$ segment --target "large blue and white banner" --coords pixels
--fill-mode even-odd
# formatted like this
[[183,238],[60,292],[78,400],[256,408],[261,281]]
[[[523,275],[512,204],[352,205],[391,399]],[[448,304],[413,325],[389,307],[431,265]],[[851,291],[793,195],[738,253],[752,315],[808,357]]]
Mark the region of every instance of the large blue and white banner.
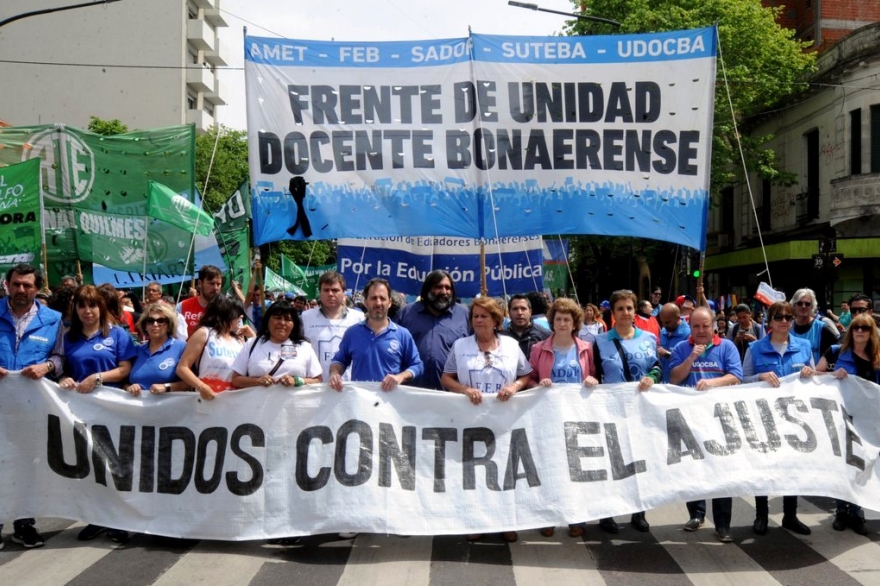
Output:
[[[716,30],[709,28],[655,34],[576,37],[525,37],[474,35],[468,38],[404,42],[335,42],[247,37],[245,41],[248,124],[255,244],[287,239],[359,237],[444,236],[487,238],[549,234],[593,234],[649,237],[700,249],[704,248],[715,77]],[[298,176],[308,183],[290,191],[289,179]]]
[[[441,269],[449,271],[455,283],[457,295],[464,298],[476,297],[480,292],[481,284],[480,242],[472,239],[453,237],[401,237],[386,239],[338,239],[337,264],[348,285],[357,290],[374,277],[381,277],[388,280],[394,290],[409,295],[419,295],[426,275],[432,270]],[[538,236],[514,237],[490,240],[485,243],[485,269],[488,294],[493,296],[543,290],[543,265],[542,238]]]

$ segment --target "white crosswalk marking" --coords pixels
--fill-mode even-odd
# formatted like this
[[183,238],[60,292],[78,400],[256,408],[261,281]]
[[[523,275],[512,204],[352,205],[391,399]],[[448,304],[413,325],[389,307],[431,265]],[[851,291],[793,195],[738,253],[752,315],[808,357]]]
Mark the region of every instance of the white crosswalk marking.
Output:
[[[865,585],[880,585],[880,545],[871,541],[865,536],[860,536],[848,529],[842,532],[835,531],[831,525],[834,517],[804,499],[799,499],[798,517],[813,530],[810,536],[798,536],[814,550],[835,565],[852,576],[856,580]],[[777,522],[781,522],[781,516],[778,517]]]
[[732,543],[720,543],[715,536],[715,528],[711,521],[711,499],[707,501],[708,512],[705,525],[695,532],[686,532],[681,528],[688,519],[688,512],[685,505],[666,507],[652,510],[648,516],[655,537],[669,553],[695,586],[719,586],[723,585],[740,586],[745,583],[751,586],[775,586],[779,583],[741,549]]
[[[612,536],[602,533],[594,521],[587,524],[586,541],[569,537],[567,526],[557,527],[555,537],[542,537],[538,529],[519,531],[520,541],[507,545],[494,535],[473,546],[462,539],[392,536],[363,534],[350,541],[326,537],[307,537],[299,547],[275,547],[262,542],[166,541],[139,535],[126,547],[114,546],[104,535],[89,543],[75,539],[83,524],[67,525],[67,520],[37,520],[48,532],[46,547],[25,552],[11,541],[0,554],[0,584],[56,585],[71,582],[93,586],[116,586],[135,564],[138,583],[153,586],[235,585],[272,586],[295,583],[311,586],[360,586],[366,584],[404,584],[408,586],[464,586],[478,574],[481,586],[526,586],[572,582],[587,586],[644,583],[672,584],[689,583],[698,586],[773,586],[804,583],[880,585],[880,539],[876,536],[878,513],[866,511],[871,535],[862,538],[850,530],[835,532],[831,527],[833,502],[827,499],[799,499],[799,518],[813,530],[810,536],[798,536],[781,528],[781,497],[773,497],[770,504],[770,532],[761,538],[750,531],[755,509],[751,498],[734,499],[732,530],[735,543],[721,544],[715,537],[709,500],[706,525],[695,533],[681,530],[688,514],[684,503],[650,510],[651,534],[639,534],[629,527],[628,518],[620,517],[620,534]],[[639,548],[652,548],[653,555],[639,556]]]
[[226,542],[206,541],[199,544],[166,572],[153,584],[157,586],[190,586],[202,584],[213,586],[224,584],[248,584],[266,561],[264,557],[255,555],[261,546],[255,542]]
[[553,584],[575,583],[584,586],[601,585],[605,583],[601,577],[592,558],[585,550],[585,544],[581,538],[574,539],[568,536],[568,526],[557,528],[554,536],[550,538],[542,537],[538,530],[519,532],[520,541],[510,546],[514,574],[517,584],[526,585],[546,583]]
[[338,583],[339,586],[362,586],[366,584],[403,584],[409,586],[429,585],[432,547],[432,538],[414,537],[406,538],[394,536],[367,534],[361,534],[355,540],[344,571]]
[[0,567],[0,583],[7,584],[57,585],[66,583],[113,551],[115,546],[107,540],[100,538],[90,542],[77,542],[77,534],[86,524],[78,523],[52,539],[49,545],[25,553]]

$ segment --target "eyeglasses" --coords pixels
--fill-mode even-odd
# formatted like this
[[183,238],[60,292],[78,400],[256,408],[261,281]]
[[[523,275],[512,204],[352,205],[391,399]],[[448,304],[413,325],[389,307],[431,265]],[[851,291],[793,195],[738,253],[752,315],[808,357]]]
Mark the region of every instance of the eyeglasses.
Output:
[[796,306],[803,307],[812,307],[812,302],[803,301],[799,301],[795,303]]
[[851,307],[850,309],[850,313],[854,315],[857,315],[868,312],[870,310],[866,307]]
[[144,322],[148,325],[157,324],[161,325],[165,325],[168,323],[168,319],[164,317],[161,317],[157,318],[146,318]]
[[783,315],[779,314],[775,314],[777,315],[772,316],[772,320],[775,321],[784,321],[788,322],[793,321],[794,317],[793,315],[789,314]]
[[488,351],[484,351],[484,356],[485,362],[484,366],[487,368],[492,367],[493,363],[492,356],[490,352]]
[[854,331],[865,332],[870,332],[872,328],[872,326],[868,325],[853,325],[849,327]]

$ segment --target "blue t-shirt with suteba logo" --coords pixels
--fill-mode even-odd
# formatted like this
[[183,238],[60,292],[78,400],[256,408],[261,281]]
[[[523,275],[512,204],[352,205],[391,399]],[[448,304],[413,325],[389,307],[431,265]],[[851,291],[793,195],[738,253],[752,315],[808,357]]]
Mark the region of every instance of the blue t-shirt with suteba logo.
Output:
[[347,369],[350,365],[352,381],[382,381],[386,375],[399,373],[409,370],[415,379],[421,375],[424,368],[415,343],[409,331],[393,322],[389,322],[388,327],[377,335],[370,328],[366,320],[348,328],[343,335],[339,348],[332,361],[341,365]]
[[129,377],[130,384],[139,384],[143,389],[147,389],[154,384],[162,384],[176,382],[180,380],[176,373],[176,368],[187,342],[169,337],[160,349],[151,355],[149,341],[137,347],[137,353]]
[[[101,330],[87,339],[80,338],[71,341],[69,331],[64,337],[64,355],[65,359],[64,374],[79,382],[91,375],[100,372],[106,372],[118,367],[120,361],[133,360],[137,354],[137,350],[131,339],[129,333],[118,326],[112,326],[109,331],[109,335],[105,336]],[[118,386],[118,382],[110,386]]]

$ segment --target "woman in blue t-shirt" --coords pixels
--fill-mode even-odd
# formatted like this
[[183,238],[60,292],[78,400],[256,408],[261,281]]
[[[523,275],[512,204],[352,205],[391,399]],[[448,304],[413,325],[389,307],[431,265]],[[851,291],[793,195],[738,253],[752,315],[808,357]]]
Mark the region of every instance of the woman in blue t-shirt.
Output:
[[[662,370],[657,353],[656,338],[650,333],[639,329],[634,325],[638,298],[631,290],[620,290],[612,293],[610,303],[614,319],[614,326],[606,333],[596,337],[593,351],[596,370],[596,377],[602,384],[628,382],[638,382],[638,391],[646,391],[662,377]],[[631,525],[639,531],[646,532],[651,528],[643,511],[632,514]],[[600,519],[600,527],[610,533],[618,533],[617,522],[611,517]]]
[[138,397],[143,391],[157,394],[174,391],[188,391],[192,388],[186,383],[182,382],[176,373],[176,368],[187,343],[176,338],[177,321],[176,313],[170,305],[163,303],[158,303],[147,306],[137,323],[138,330],[145,336],[146,341],[137,348],[137,353],[129,377],[129,384],[124,387],[125,391]]
[[[850,375],[859,377],[880,385],[880,339],[874,319],[864,312],[853,317],[840,345],[832,345],[821,358],[815,369],[818,374],[829,373],[840,380]],[[868,531],[861,506],[837,498],[836,516],[832,526],[835,531],[844,531],[848,526],[860,535],[867,535]],[[809,367],[804,367],[801,374],[807,378],[814,374]]]
[[[82,285],[75,291],[73,299],[73,309],[70,328],[63,338],[64,375],[59,382],[61,389],[74,390],[80,393],[90,393],[98,386],[119,386],[128,376],[137,351],[128,332],[122,328],[111,323],[104,296],[92,285]],[[128,541],[129,536],[126,531],[90,524],[78,533],[78,540],[91,540],[106,531],[114,542],[120,543]]]

